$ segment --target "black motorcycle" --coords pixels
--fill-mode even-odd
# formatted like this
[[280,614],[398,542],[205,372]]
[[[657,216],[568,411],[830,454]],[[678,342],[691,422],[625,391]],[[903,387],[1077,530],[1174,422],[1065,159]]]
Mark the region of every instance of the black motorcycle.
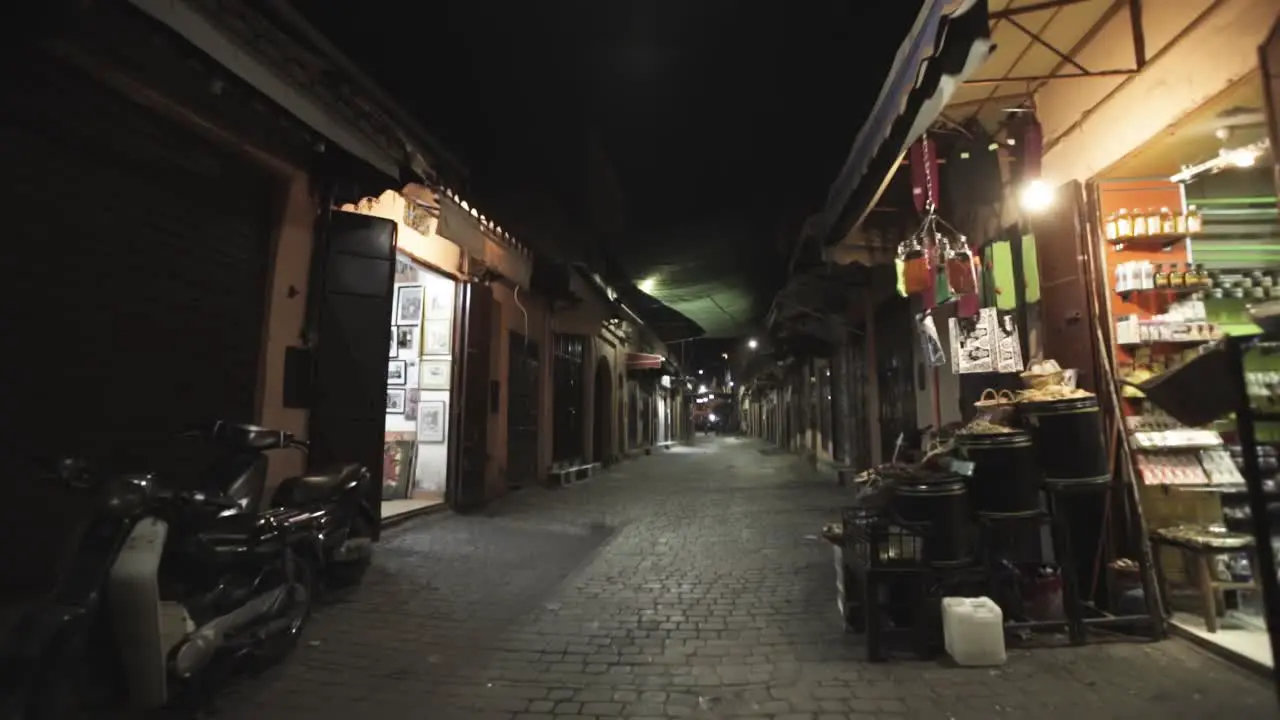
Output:
[[[379,510],[370,504],[372,476],[368,469],[358,463],[340,463],[333,466],[316,469],[282,481],[270,498],[269,507],[276,510],[287,508],[305,510],[316,526],[321,549],[320,570],[327,584],[337,586],[358,585],[371,561],[373,532],[379,522]],[[309,451],[309,444],[288,433],[252,425],[217,421],[189,433],[212,443],[219,455],[209,470],[204,484],[235,500],[241,513],[256,514],[263,512],[267,485],[267,452],[286,449]]]
[[275,662],[292,650],[311,613],[318,539],[314,523],[305,511],[282,508],[256,514],[243,513],[234,499],[220,494],[165,489],[152,474],[125,475],[98,483],[79,463],[63,461],[57,477],[76,492],[95,494],[97,508],[51,601],[26,615],[0,646],[0,695],[8,704],[0,704],[3,720],[57,720],[98,717],[117,711],[148,710],[200,702],[207,682],[246,659]]

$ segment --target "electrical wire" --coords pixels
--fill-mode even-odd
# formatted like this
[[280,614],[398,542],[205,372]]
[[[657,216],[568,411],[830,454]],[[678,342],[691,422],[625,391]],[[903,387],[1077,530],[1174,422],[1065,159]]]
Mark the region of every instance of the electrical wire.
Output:
[[524,325],[523,326],[524,330],[523,334],[526,353],[527,353],[529,338],[529,320],[527,310],[522,304],[519,299],[519,294],[520,286],[516,283],[513,295],[515,303],[522,313]]

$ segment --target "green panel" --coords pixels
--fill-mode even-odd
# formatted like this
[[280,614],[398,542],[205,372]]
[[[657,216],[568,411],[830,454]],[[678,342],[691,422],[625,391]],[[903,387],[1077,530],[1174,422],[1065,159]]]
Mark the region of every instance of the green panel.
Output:
[[1025,299],[1028,304],[1036,303],[1040,298],[1040,280],[1038,272],[1038,259],[1035,236],[1029,233],[1022,236],[1022,264],[1025,283]]
[[1204,219],[1204,231],[1191,240],[1192,260],[1211,269],[1236,270],[1280,266],[1280,213],[1270,172],[1259,169],[1244,171],[1228,171],[1190,183],[1186,188],[1187,204],[1197,206]]

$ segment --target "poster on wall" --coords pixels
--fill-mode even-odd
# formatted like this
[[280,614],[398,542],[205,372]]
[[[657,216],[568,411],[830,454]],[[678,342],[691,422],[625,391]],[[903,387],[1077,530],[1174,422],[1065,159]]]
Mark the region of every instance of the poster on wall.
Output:
[[397,351],[402,350],[408,351],[412,354],[417,348],[417,341],[419,332],[419,328],[415,325],[409,326],[398,326],[394,328],[395,345]]
[[452,282],[441,279],[437,279],[428,283],[427,290],[427,303],[425,316],[428,320],[435,319],[449,319],[452,315],[454,296],[454,287]]
[[996,372],[996,348],[997,320],[995,308],[982,308],[977,315],[966,318],[950,318],[949,325],[951,348],[952,370],[957,374]]
[[402,388],[387,388],[386,393],[386,414],[400,414],[404,412],[406,401],[406,391]]
[[390,360],[388,364],[387,377],[387,384],[393,386],[403,386],[407,384],[407,376],[406,361],[402,360]]
[[451,322],[447,320],[428,320],[424,325],[422,352],[423,356],[449,355],[451,348]]
[[421,388],[433,390],[447,390],[450,382],[450,360],[425,360],[420,363],[419,384]]
[[418,412],[417,437],[418,441],[424,443],[443,443],[445,439],[445,427],[446,419],[445,414],[446,404],[443,400],[420,401]]
[[396,290],[395,319],[395,325],[417,325],[422,319],[424,289],[422,285],[402,285]]

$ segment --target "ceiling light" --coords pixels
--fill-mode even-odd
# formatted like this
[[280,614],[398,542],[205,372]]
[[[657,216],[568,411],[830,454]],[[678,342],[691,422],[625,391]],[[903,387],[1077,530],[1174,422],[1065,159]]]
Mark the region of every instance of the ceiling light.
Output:
[[704,373],[705,372],[701,369],[700,368],[697,372],[698,375],[703,375]]
[[1250,147],[1243,147],[1229,150],[1223,150],[1222,154],[1224,160],[1238,168],[1245,168],[1252,167],[1258,159],[1260,153],[1257,149]]
[[638,288],[647,294],[652,293],[656,286],[656,279],[653,277],[648,277],[641,282]]
[[1041,179],[1036,179],[1027,182],[1023,187],[1020,193],[1020,206],[1029,213],[1040,213],[1052,205],[1054,200],[1054,189]]
[[758,347],[758,343],[756,339],[752,338],[749,339],[747,344],[749,349],[755,349]]

